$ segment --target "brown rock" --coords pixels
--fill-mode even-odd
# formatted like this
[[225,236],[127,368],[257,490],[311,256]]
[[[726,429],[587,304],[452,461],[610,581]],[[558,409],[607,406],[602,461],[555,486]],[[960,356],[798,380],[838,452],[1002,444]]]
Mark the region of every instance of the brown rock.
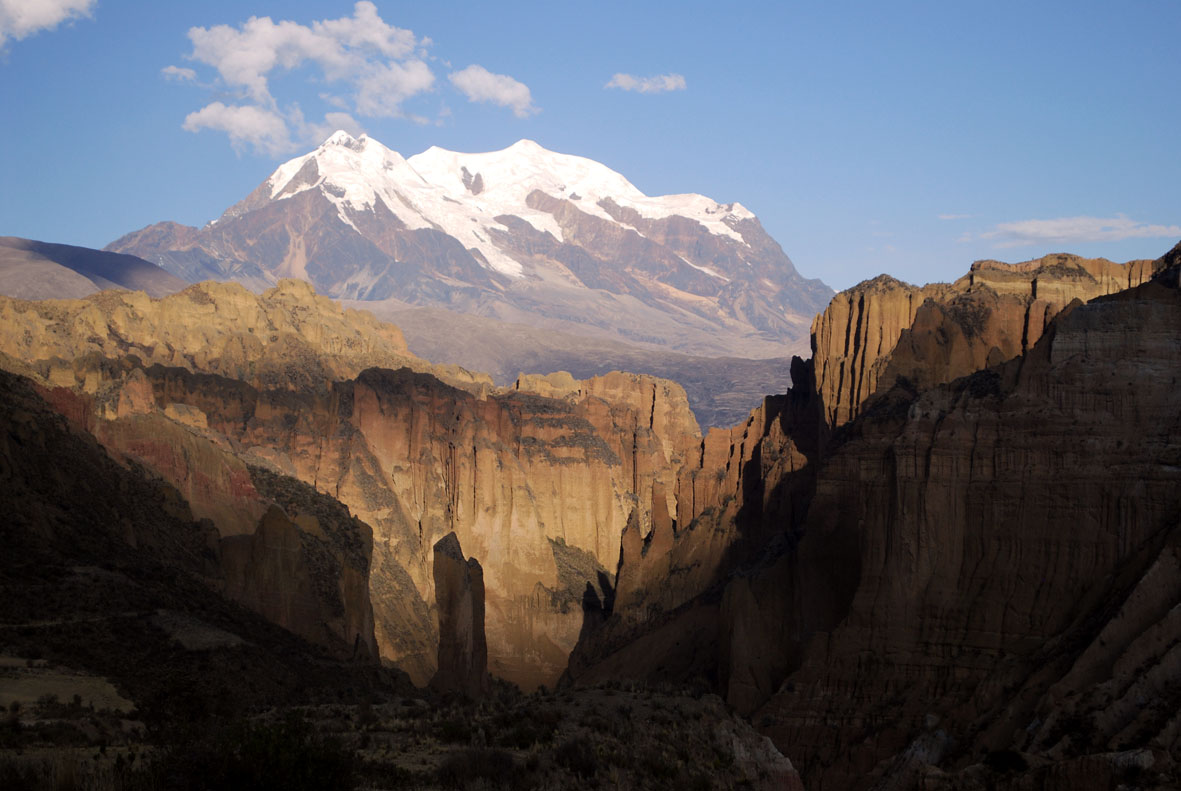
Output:
[[438,669],[431,683],[433,687],[444,691],[460,693],[470,698],[481,698],[489,688],[484,617],[485,610],[483,573],[480,563],[474,558],[465,559],[455,533],[450,533],[435,544],[433,569],[439,628]]
[[1075,298],[1084,301],[1142,284],[1165,265],[1160,261],[1139,260],[1121,264],[1059,253],[1015,265],[983,260],[973,264],[969,273],[954,283],[914,287],[884,275],[839,293],[813,323],[813,363],[828,425],[835,429],[857,416],[872,395],[890,388],[900,377],[922,390],[1024,353],[1035,344],[1052,318]]
[[[327,579],[317,580],[312,554],[306,545],[311,538],[277,506],[271,506],[263,516],[252,534],[227,537],[221,541],[220,554],[225,581],[224,594],[313,643],[336,649],[345,656],[376,657],[376,648],[373,639],[372,609],[369,604],[364,575],[346,566]],[[325,582],[329,589],[327,597],[323,593]]]
[[[1060,750],[1063,757],[1149,745],[1156,738],[1178,745],[1167,724],[1175,712],[1175,695],[1155,691],[1181,679],[1181,666],[1163,645],[1181,635],[1181,624],[1165,616],[1177,602],[1177,589],[1162,582],[1175,561],[1174,550],[1159,551],[1160,541],[1176,542],[1176,514],[1181,506],[1181,444],[1173,383],[1180,377],[1181,301],[1177,291],[1150,285],[1077,308],[1059,319],[1032,352],[997,373],[985,372],[930,391],[913,401],[905,413],[862,420],[859,436],[836,451],[821,470],[798,559],[771,573],[783,585],[804,586],[790,608],[803,608],[811,590],[805,568],[855,569],[857,584],[846,611],[801,646],[800,665],[756,717],[769,719],[776,743],[790,746],[808,781],[865,788],[858,778],[879,773],[924,732],[927,715],[936,714],[955,740],[976,750]],[[961,768],[970,756],[929,761]],[[1135,705],[1163,695],[1161,711]],[[1113,602],[1122,602],[1128,613],[1112,618]],[[1093,631],[1106,621],[1106,635]]]
[[[846,788],[1102,788],[1139,778],[1170,787],[1181,752],[1176,716],[1181,685],[1177,588],[1172,582],[1181,499],[1181,444],[1174,387],[1181,378],[1181,300],[1166,260],[1118,265],[1052,257],[1029,266],[977,265],[970,279],[915,307],[912,291],[880,281],[855,308],[863,319],[884,305],[910,321],[889,346],[889,333],[865,332],[825,368],[818,346],[815,390],[802,362],[792,391],[731,432],[710,432],[678,476],[678,518],[674,543],[663,559],[644,553],[644,536],[629,530],[623,538],[616,611],[577,646],[571,676],[590,682],[617,674],[652,679],[715,677],[731,703],[752,716],[794,760],[810,786]],[[1095,296],[1154,272],[1157,280],[1110,296]],[[1019,764],[1027,765],[1002,786],[993,767]],[[826,393],[843,405],[843,412],[822,401]],[[827,418],[846,425],[830,435]]]
[[[472,386],[475,376],[455,388],[422,371],[354,368],[370,360],[396,364],[400,353],[396,328],[370,327],[364,315],[326,305],[304,285],[287,282],[258,298],[236,286],[200,285],[162,301],[131,294],[107,294],[74,303],[0,302],[0,343],[51,382],[60,382],[90,398],[102,421],[93,430],[112,448],[170,480],[225,534],[251,535],[268,504],[243,485],[247,463],[292,476],[343,502],[374,531],[370,587],[379,655],[404,667],[421,684],[435,672],[436,628],[429,604],[435,595],[430,555],[435,542],[452,531],[482,562],[487,588],[489,664],[494,674],[530,688],[557,681],[582,628],[580,600],[587,583],[611,576],[619,561],[619,539],[632,511],[644,536],[660,536],[658,556],[676,533],[676,470],[699,439],[683,388],[663,380],[616,372],[581,382],[568,376],[522,377],[519,387],[502,392]],[[559,553],[583,553],[575,565],[556,561]],[[117,356],[127,347],[137,356]]]
[[306,282],[285,279],[259,296],[239,285],[210,282],[196,284],[170,296],[154,299],[141,292],[101,292],[81,299],[32,302],[0,297],[0,350],[22,361],[74,360],[94,352],[111,359],[133,353],[147,365],[157,363],[227,376],[261,386],[291,389],[323,387],[334,378],[348,378],[373,365],[434,370],[440,377],[468,387],[491,386],[491,379],[474,376],[453,366],[436,368],[410,354],[399,330],[364,311],[344,309],[328,298],[317,296]]

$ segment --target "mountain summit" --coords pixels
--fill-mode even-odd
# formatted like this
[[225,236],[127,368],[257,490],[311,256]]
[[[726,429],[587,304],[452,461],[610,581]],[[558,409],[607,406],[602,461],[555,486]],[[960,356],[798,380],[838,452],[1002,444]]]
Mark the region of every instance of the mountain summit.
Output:
[[323,293],[348,299],[385,300],[439,307],[551,328],[577,329],[645,345],[700,354],[757,357],[781,356],[802,347],[811,317],[832,294],[820,281],[805,280],[751,212],[738,203],[721,203],[697,194],[648,197],[620,174],[593,160],[551,151],[528,139],[496,152],[466,154],[434,147],[407,159],[372,138],[338,131],[312,152],[282,164],[249,195],[201,230],[162,222],[116,240],[107,249],[136,254],[190,280],[232,279],[259,290],[285,276],[308,279]]

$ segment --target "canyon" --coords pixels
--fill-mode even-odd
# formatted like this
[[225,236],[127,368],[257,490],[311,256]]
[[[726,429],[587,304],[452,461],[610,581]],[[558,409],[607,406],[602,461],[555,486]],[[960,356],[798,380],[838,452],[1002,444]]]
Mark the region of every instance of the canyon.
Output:
[[[373,635],[358,638],[423,684],[434,674],[437,639],[431,557],[434,543],[451,531],[483,566],[488,596],[489,667],[527,688],[556,682],[581,629],[580,599],[587,581],[601,586],[618,559],[618,537],[633,511],[646,523],[653,497],[698,429],[682,389],[673,383],[619,372],[581,382],[567,376],[523,377],[510,388],[494,388],[487,378],[411,356],[396,328],[317,296],[305,282],[284,281],[259,297],[236,284],[204,283],[156,301],[143,294],[108,292],[80,301],[0,301],[1,349],[16,372],[30,375],[60,407],[115,454],[145,466],[180,490],[198,518],[210,519],[225,543],[254,535],[278,553],[296,535],[279,529],[283,518],[259,492],[259,477],[287,475],[337,499],[374,534],[360,577],[343,579],[345,620],[355,625],[373,621]],[[257,571],[246,549],[230,570],[229,590],[236,599],[270,614],[255,590]],[[307,608],[308,624],[293,624],[289,605],[283,623],[299,633],[321,628],[319,614]]]
[[[706,436],[700,464],[678,479],[680,517],[646,546],[624,537],[614,608],[599,613],[570,660],[571,679],[700,677],[717,686],[797,763],[808,787],[863,788],[1107,787],[1122,777],[1171,777],[1178,757],[1175,593],[1169,581],[1181,503],[1181,429],[1176,399],[1181,331],[1177,285],[1181,245],[1160,259],[1122,265],[1058,255],[1014,266],[979,261],[961,281],[918,289],[883,276],[839,295],[813,325],[816,356],[793,364],[793,389],[755,411],[746,425]],[[1016,754],[1018,770],[1002,782],[992,766]]]
[[[982,260],[954,283],[916,287],[882,276],[838,294],[812,324],[812,358],[790,361],[791,389],[768,397],[737,426],[701,430],[679,384],[645,375],[521,375],[511,384],[416,357],[397,328],[318,295],[304,282],[285,279],[258,295],[237,284],[201,283],[162,299],[135,292],[104,292],[76,300],[0,300],[0,362],[123,468],[142,471],[172,492],[185,519],[200,527],[205,586],[346,661],[381,661],[413,679],[480,696],[482,641],[489,673],[527,688],[620,683],[697,685],[715,691],[791,759],[808,788],[1102,788],[1131,777],[1175,778],[1178,758],[1177,529],[1181,505],[1181,430],[1176,398],[1181,332],[1181,245],[1159,259],[1121,264],[1060,254],[1014,265]],[[483,607],[483,641],[472,618]]]

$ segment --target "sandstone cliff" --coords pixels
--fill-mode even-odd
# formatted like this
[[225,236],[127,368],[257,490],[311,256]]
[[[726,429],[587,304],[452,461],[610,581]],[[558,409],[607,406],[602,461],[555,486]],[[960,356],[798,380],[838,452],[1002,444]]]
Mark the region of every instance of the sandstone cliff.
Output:
[[489,685],[484,617],[485,611],[483,571],[476,558],[465,559],[459,542],[454,533],[450,533],[435,544],[433,551],[433,572],[439,627],[438,664],[431,685],[439,690],[458,693],[473,699],[481,697],[487,692]]
[[[677,519],[647,538],[625,531],[613,613],[586,633],[570,661],[571,679],[699,677],[716,685],[796,762],[811,788],[992,787],[1011,753],[1025,766],[1011,787],[1099,788],[1139,770],[1172,778],[1178,754],[1175,685],[1181,671],[1167,647],[1181,635],[1166,614],[1177,600],[1159,581],[1172,560],[1181,490],[1181,432],[1174,389],[1181,373],[1181,306],[1170,257],[1118,266],[1056,257],[1025,265],[977,264],[967,279],[919,291],[881,278],[838,298],[817,324],[816,358],[795,363],[790,394],[766,402],[743,427],[710,434],[677,475]],[[837,325],[848,329],[849,343],[834,349]],[[1116,633],[1131,647],[1108,646]]]
[[1146,260],[1118,264],[1105,260],[1057,254],[1018,264],[978,260],[965,276],[951,284],[935,284],[918,288],[883,275],[840,293],[812,323],[812,348],[818,387],[829,427],[839,427],[858,415],[867,400],[880,389],[888,389],[901,377],[922,390],[1022,354],[1035,344],[1052,318],[1075,298],[1085,301],[1147,282],[1162,263]]
[[[67,668],[62,678],[107,678],[148,720],[192,724],[191,717],[229,716],[267,706],[361,699],[360,690],[413,690],[398,674],[378,667],[362,648],[321,633],[308,642],[223,596],[228,580],[222,561],[224,545],[209,520],[196,520],[180,492],[141,465],[120,463],[88,433],[61,416],[59,408],[76,393],[43,393],[30,379],[0,370],[0,535],[0,599],[6,655],[42,659],[29,666]],[[287,514],[300,505],[317,514],[325,532],[348,526],[332,524],[327,498],[287,478],[277,484],[291,493],[276,495]],[[104,715],[92,715],[85,727],[97,751]],[[22,786],[20,777],[9,772],[5,778]],[[272,496],[269,484],[258,487],[265,497]],[[313,593],[320,577],[312,566]]]
[[622,544],[616,609],[623,620],[642,621],[673,610],[709,589],[732,571],[763,553],[767,541],[795,541],[778,527],[785,518],[796,525],[809,505],[817,463],[830,435],[896,385],[917,393],[1029,351],[1055,316],[1075,299],[1086,300],[1142,283],[1165,265],[1163,261],[1114,262],[1057,255],[1015,265],[983,260],[955,283],[913,287],[883,275],[839,294],[813,324],[813,360],[792,363],[793,386],[786,396],[770,397],[741,424],[728,430],[712,429],[685,455],[686,460],[662,495],[671,507],[652,508],[652,530],[626,532]]
[[[430,372],[455,384],[476,389],[491,384],[490,378],[473,375],[454,366],[434,366],[411,355],[399,330],[364,311],[344,309],[329,299],[316,295],[306,282],[285,279],[259,296],[238,284],[203,282],[157,300],[141,292],[102,292],[77,300],[26,301],[0,297],[0,350],[23,361],[73,360],[94,353],[112,359],[133,354],[146,364],[161,364],[221,375],[264,387],[324,389],[333,379],[350,377],[373,365],[406,366]],[[74,387],[75,382],[67,377],[56,383]]]
[[[277,559],[297,540],[254,484],[258,468],[293,477],[340,501],[374,532],[367,586],[378,654],[402,666],[421,684],[434,674],[436,637],[431,551],[436,540],[453,531],[483,567],[487,586],[489,663],[494,673],[528,686],[556,681],[581,630],[580,598],[587,581],[604,590],[618,561],[619,536],[633,511],[646,532],[653,517],[671,510],[674,473],[698,432],[683,390],[670,382],[616,373],[583,381],[551,376],[560,386],[527,379],[502,392],[463,372],[452,376],[406,356],[396,330],[315,297],[305,285],[286,282],[257,298],[237,286],[198,285],[162,301],[131,294],[103,294],[80,302],[0,303],[0,350],[41,380],[58,385],[75,420],[130,463],[144,464],[178,488],[199,516],[211,519],[227,544],[234,574],[243,579],[258,569],[260,547],[243,548],[246,535]],[[240,599],[304,634],[295,613],[304,612],[310,625],[326,614],[299,604],[309,588],[301,570],[284,571],[293,588],[275,601],[243,582],[232,588]],[[341,637],[368,617],[357,576],[343,576],[333,599],[345,607],[334,629]],[[339,570],[358,568],[337,551]]]
[[[824,461],[799,552],[751,581],[743,609],[770,598],[781,611],[808,611],[807,598],[829,587],[803,569],[844,570],[855,582],[840,617],[816,623],[814,632],[779,636],[799,664],[786,667],[785,682],[755,717],[764,720],[780,745],[790,744],[806,776],[842,787],[862,787],[861,777],[883,774],[914,777],[966,770],[992,751],[1016,750],[1062,767],[1041,772],[1087,775],[1068,766],[1093,754],[1157,748],[1177,756],[1175,687],[1181,667],[1161,644],[1181,636],[1167,612],[1177,599],[1156,581],[1173,560],[1181,498],[1181,438],[1175,387],[1181,372],[1181,300],[1176,290],[1150,284],[1073,309],[1053,323],[1042,340],[1020,359],[865,416],[856,435]],[[772,580],[806,582],[787,602],[773,593]],[[1091,761],[1118,775],[1121,759]],[[1142,685],[1162,692],[1151,706]]]

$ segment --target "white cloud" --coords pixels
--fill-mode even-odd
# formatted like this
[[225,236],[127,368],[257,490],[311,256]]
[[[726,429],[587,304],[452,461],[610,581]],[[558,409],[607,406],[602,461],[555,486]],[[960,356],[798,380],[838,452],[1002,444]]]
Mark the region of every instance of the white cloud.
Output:
[[[406,110],[407,101],[436,89],[437,80],[427,50],[432,40],[383,22],[373,1],[356,2],[351,16],[305,23],[254,16],[237,26],[192,27],[187,33],[193,48],[188,57],[199,69],[169,66],[161,71],[165,78],[220,92],[206,100],[220,99],[186,117],[183,128],[190,131],[209,129],[225,132],[238,150],[247,147],[274,156],[300,146],[322,142],[323,129],[360,128],[356,118],[399,118],[420,124],[432,122],[425,115]],[[529,88],[511,77],[491,73],[474,64],[450,75],[450,82],[472,102],[488,102],[511,109],[520,118],[536,113]],[[277,78],[296,69],[312,72],[307,81],[316,83],[318,96],[328,110],[322,122],[306,120],[300,108],[289,99],[277,98]],[[201,70],[212,69],[217,76],[207,81],[201,79]]]
[[[215,69],[222,89],[231,89],[242,103],[231,107],[217,101],[186,117],[185,130],[215,129],[226,133],[239,151],[244,144],[271,155],[286,153],[294,146],[321,142],[323,129],[360,128],[352,114],[370,117],[403,117],[402,102],[432,89],[435,77],[424,59],[429,39],[418,39],[413,32],[384,23],[372,1],[356,2],[352,16],[312,22],[310,26],[284,20],[277,22],[268,17],[253,17],[238,27],[223,25],[190,28],[188,35],[193,47],[188,59]],[[307,64],[318,69],[325,84],[335,87],[320,93],[320,99],[340,112],[327,112],[323,122],[307,122],[296,105],[282,111],[271,89],[271,78]],[[192,69],[165,68],[165,77],[195,81],[197,75]]]
[[182,128],[191,132],[209,129],[225,132],[237,150],[247,145],[275,156],[290,152],[294,146],[289,136],[287,120],[276,112],[252,105],[228,106],[218,100],[186,116]]
[[402,115],[400,105],[405,99],[430,89],[434,82],[434,75],[422,60],[413,60],[405,63],[394,62],[367,75],[359,81],[356,102],[357,113],[371,117],[396,117]]
[[313,22],[310,27],[291,21],[274,22],[270,17],[252,17],[239,28],[224,25],[191,28],[188,35],[193,45],[192,59],[214,67],[226,85],[243,91],[258,104],[274,103],[269,88],[269,77],[275,72],[289,71],[311,61],[320,68],[327,82],[357,83],[399,61],[413,68],[426,67],[415,51],[419,43],[412,31],[397,28],[382,22],[373,3],[364,0],[355,4],[353,16]]
[[174,65],[170,65],[161,70],[161,74],[167,79],[183,82],[191,82],[196,80],[196,73],[193,69],[180,67]]
[[971,218],[974,215],[968,214],[961,214],[946,213],[937,215],[937,218],[942,221],[951,221]]
[[539,111],[532,103],[531,92],[527,86],[509,76],[492,73],[483,67],[473,64],[459,71],[450,74],[448,79],[472,102],[490,102],[500,106],[511,108],[517,117],[524,118]]
[[1121,214],[1111,218],[1103,218],[1083,216],[1048,219],[1032,219],[998,224],[993,229],[973,236],[968,234],[963,240],[977,239],[996,240],[998,247],[1012,247],[1052,243],[1072,243],[1117,241],[1132,238],[1181,238],[1181,226],[1152,224],[1134,220]]
[[376,5],[364,0],[355,4],[354,17],[313,23],[313,30],[317,33],[344,44],[348,47],[361,51],[371,49],[390,59],[404,59],[413,53],[418,46],[428,47],[431,41],[425,37],[419,42],[411,31],[394,27],[383,22],[377,13]]
[[96,0],[0,0],[0,47],[10,39],[19,40],[43,30],[50,30],[67,20],[90,15]]
[[608,88],[614,88],[642,93],[658,93],[663,92],[685,90],[687,86],[685,78],[679,74],[673,73],[648,77],[638,77],[624,73],[616,73],[603,87]]

